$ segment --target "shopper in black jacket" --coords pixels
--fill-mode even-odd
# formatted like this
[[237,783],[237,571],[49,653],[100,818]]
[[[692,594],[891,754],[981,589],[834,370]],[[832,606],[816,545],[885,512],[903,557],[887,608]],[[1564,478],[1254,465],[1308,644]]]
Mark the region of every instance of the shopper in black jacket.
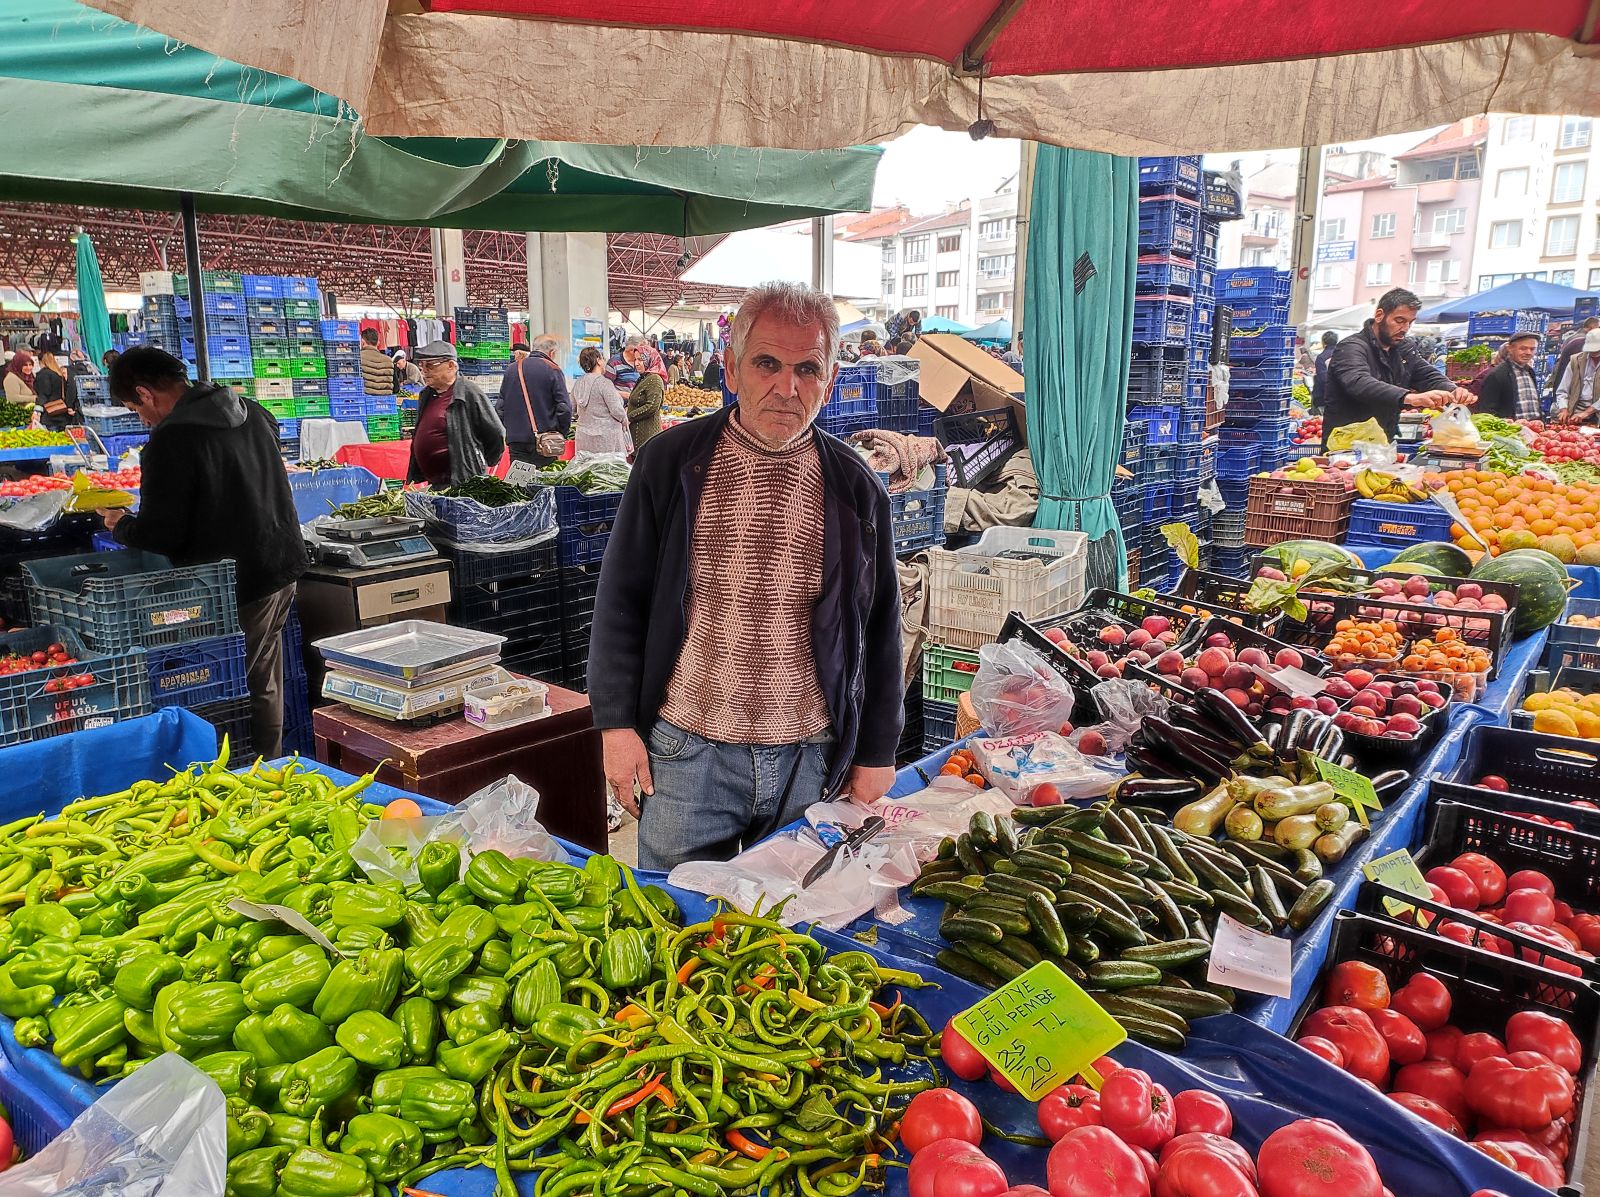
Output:
[[156,347],[137,347],[124,352],[112,367],[108,383],[113,398],[136,412],[153,432],[141,455],[142,487],[138,515],[115,510],[103,514],[118,543],[162,555],[179,565],[235,560],[240,623],[246,639],[247,667],[252,704],[253,752],[272,758],[280,752],[283,713],[281,636],[298,579],[308,566],[307,555],[278,443],[277,421],[261,406],[213,383],[190,384],[182,362]]
[[1477,397],[1456,386],[1404,341],[1421,305],[1419,298],[1405,289],[1394,288],[1379,299],[1374,318],[1368,321],[1361,331],[1338,342],[1330,359],[1323,437],[1324,449],[1332,429],[1373,419],[1384,428],[1391,440],[1397,435],[1401,407],[1442,407],[1451,402],[1473,404]]
[[572,409],[565,374],[553,359],[560,346],[554,337],[542,336],[534,341],[532,349],[520,344],[514,348],[513,361],[503,377],[495,407],[505,430],[507,445],[512,459],[542,467],[559,460],[559,454],[547,456],[536,451],[539,433],[557,433],[566,438],[572,419]]

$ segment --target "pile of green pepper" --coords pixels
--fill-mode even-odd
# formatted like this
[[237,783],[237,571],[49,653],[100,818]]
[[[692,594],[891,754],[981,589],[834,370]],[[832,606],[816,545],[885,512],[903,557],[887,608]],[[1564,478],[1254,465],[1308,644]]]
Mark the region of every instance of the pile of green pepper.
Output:
[[[877,1160],[900,1103],[929,1082],[886,1079],[882,1070],[926,1053],[930,1029],[907,1005],[874,1003],[883,986],[921,983],[854,952],[828,958],[818,942],[766,918],[731,913],[686,929],[671,897],[605,856],[578,867],[483,852],[468,859],[453,841],[431,841],[416,854],[417,885],[378,884],[361,877],[347,848],[378,809],[359,800],[365,780],[345,787],[295,768],[227,773],[224,762],[70,806],[58,818],[13,825],[8,846],[34,867],[0,930],[0,1005],[23,1045],[45,1047],[90,1079],[118,1078],[166,1050],[180,1053],[215,1080],[227,1098],[230,1197],[363,1197],[452,1166],[492,1166],[507,1197],[517,1170],[536,1170],[544,1197],[587,1192],[629,1197],[670,1190],[707,1196],[797,1185],[809,1197],[839,1197],[879,1178]],[[336,948],[232,909],[235,897],[290,907]]]

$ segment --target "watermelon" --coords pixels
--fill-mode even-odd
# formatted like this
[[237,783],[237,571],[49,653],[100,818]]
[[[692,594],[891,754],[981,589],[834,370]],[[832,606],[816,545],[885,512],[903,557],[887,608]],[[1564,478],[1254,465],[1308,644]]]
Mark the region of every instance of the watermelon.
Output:
[[1363,564],[1358,556],[1344,547],[1316,540],[1293,540],[1281,542],[1262,551],[1262,556],[1275,557],[1287,571],[1297,561],[1315,563],[1324,560],[1330,560],[1359,567]]
[[1455,578],[1467,576],[1464,572],[1459,574],[1446,569],[1437,564],[1413,561],[1403,562],[1397,560],[1373,570],[1374,574],[1392,574],[1406,577],[1417,576],[1436,578],[1448,577]]
[[1405,563],[1435,567],[1432,572],[1437,576],[1467,577],[1473,563],[1464,550],[1453,544],[1445,542],[1432,542],[1412,546],[1403,550],[1392,559],[1392,564],[1396,566]]
[[1560,619],[1566,607],[1568,587],[1568,576],[1565,569],[1549,555],[1538,550],[1516,550],[1498,557],[1483,559],[1469,576],[1474,579],[1516,584],[1518,591],[1514,637],[1521,638],[1546,627]]

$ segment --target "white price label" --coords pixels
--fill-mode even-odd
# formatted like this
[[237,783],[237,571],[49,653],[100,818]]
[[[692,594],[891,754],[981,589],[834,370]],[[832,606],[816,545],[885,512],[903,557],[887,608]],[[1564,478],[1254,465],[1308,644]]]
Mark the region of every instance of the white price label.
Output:
[[1284,998],[1291,997],[1291,941],[1249,928],[1226,914],[1220,914],[1213,936],[1213,944],[1207,976],[1209,982],[1247,991]]
[[230,908],[256,921],[277,921],[285,924],[314,942],[325,950],[340,956],[347,955],[302,915],[291,908],[276,904],[256,903],[240,897],[236,897],[230,901]]

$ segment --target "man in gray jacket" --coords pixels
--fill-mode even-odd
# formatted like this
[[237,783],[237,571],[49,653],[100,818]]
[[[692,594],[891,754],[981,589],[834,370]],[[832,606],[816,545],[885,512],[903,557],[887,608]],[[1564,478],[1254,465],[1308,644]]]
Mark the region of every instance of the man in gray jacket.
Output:
[[407,482],[426,482],[435,487],[451,486],[485,474],[500,461],[506,445],[504,428],[485,392],[471,379],[460,375],[456,347],[442,339],[423,346],[416,357],[425,385],[420,397],[417,427],[413,435]]

